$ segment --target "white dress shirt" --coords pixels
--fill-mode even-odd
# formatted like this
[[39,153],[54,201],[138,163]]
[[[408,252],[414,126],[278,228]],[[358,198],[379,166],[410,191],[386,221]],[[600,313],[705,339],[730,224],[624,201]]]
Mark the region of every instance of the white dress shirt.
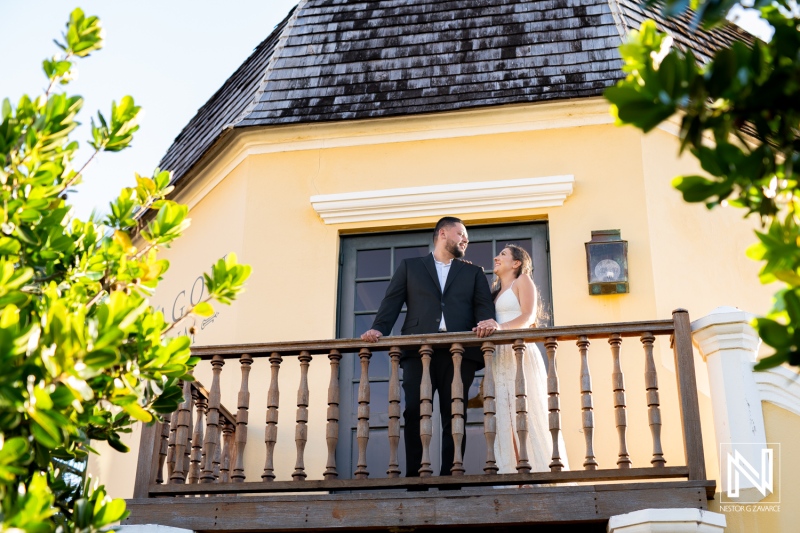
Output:
[[[434,255],[434,261],[438,276],[442,293],[444,292],[446,282],[450,269],[453,259],[446,263],[439,262]],[[439,331],[446,331],[446,327],[444,315],[442,312],[439,328]]]

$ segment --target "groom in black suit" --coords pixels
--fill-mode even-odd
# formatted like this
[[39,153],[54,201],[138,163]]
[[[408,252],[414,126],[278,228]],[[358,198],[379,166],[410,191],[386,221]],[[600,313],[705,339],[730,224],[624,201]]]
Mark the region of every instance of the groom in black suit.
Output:
[[[482,268],[460,260],[464,255],[468,242],[467,230],[460,219],[453,217],[443,217],[437,224],[434,231],[434,252],[424,257],[403,260],[394,273],[371,329],[362,335],[362,341],[375,342],[382,336],[389,335],[404,303],[408,307],[401,334],[408,335],[442,332],[468,332],[474,329],[481,338],[494,333],[495,310],[489,286]],[[406,452],[406,476],[419,476],[422,454],[420,434],[420,389],[422,374],[422,365],[419,353],[415,351],[405,351],[401,358],[406,407],[404,413],[405,426],[404,437]],[[451,355],[447,349],[437,349],[432,355],[430,373],[434,393],[438,390],[442,429],[442,451],[440,475],[450,475],[454,456],[454,445],[451,426],[451,387],[454,371]],[[468,390],[476,371],[484,366],[480,348],[472,347],[465,350],[461,368],[461,376],[464,388]],[[462,456],[465,450],[466,439],[462,440]]]

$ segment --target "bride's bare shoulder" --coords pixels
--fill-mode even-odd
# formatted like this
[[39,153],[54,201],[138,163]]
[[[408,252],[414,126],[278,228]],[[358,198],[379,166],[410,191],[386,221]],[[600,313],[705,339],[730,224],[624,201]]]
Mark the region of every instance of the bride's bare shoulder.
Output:
[[519,290],[531,291],[535,291],[535,287],[533,282],[530,276],[526,274],[518,276],[513,286]]
[[517,297],[518,301],[523,305],[527,302],[533,302],[536,297],[536,288],[530,276],[523,274],[518,277],[513,284],[512,289]]

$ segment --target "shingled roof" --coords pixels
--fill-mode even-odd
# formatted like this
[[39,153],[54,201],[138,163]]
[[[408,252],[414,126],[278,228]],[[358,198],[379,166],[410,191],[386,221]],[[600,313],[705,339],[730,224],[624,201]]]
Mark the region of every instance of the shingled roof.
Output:
[[212,97],[203,105],[175,139],[159,164],[160,168],[173,171],[173,183],[185,174],[223,134],[224,127],[237,119],[252,101],[264,77],[265,71],[287,22],[292,15],[294,9],[289,14],[257,48]]
[[185,127],[159,165],[174,171],[173,182],[185,175],[213,145],[234,128],[373,118],[447,111],[498,105],[597,96],[622,77],[618,48],[625,33],[638,28],[644,19],[653,18],[674,37],[678,44],[693,51],[703,61],[715,50],[737,39],[750,39],[749,35],[732,25],[710,33],[690,30],[689,17],[665,20],[654,9],[641,6],[637,0],[302,0]]

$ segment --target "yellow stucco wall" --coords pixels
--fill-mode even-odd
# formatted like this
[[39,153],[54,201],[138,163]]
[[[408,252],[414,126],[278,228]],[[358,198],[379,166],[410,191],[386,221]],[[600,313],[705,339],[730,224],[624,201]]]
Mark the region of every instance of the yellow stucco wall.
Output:
[[[795,481],[800,478],[800,462],[796,460],[800,449],[800,416],[768,402],[762,402],[767,442],[780,444],[775,467],[776,477],[780,482],[775,491],[757,504],[746,506],[732,506],[720,502],[719,492],[714,500],[709,502],[709,510],[725,513],[728,532],[766,533],[798,531],[798,505],[800,501],[797,490],[794,486]],[[779,447],[771,446],[774,450]]]
[[[768,309],[770,290],[756,284],[757,265],[746,259],[742,251],[752,240],[752,227],[731,209],[709,213],[701,206],[685,204],[668,183],[676,173],[697,171],[691,158],[676,159],[676,137],[659,129],[646,137],[629,128],[616,128],[597,112],[597,101],[588,112],[548,105],[334,125],[280,128],[246,134],[246,139],[206,167],[191,187],[178,198],[191,204],[192,226],[172,248],[164,252],[172,266],[153,301],[164,308],[167,318],[192,296],[192,285],[214,260],[233,250],[254,269],[245,294],[231,307],[218,306],[219,315],[212,323],[197,323],[197,345],[333,338],[335,334],[340,234],[431,226],[439,216],[326,226],[308,202],[311,195],[571,174],[575,177],[574,192],[561,207],[459,215],[468,225],[538,219],[548,220],[555,325],[568,325],[670,318],[672,309],[683,306],[696,319],[720,305],[735,305],[755,313]],[[629,243],[630,295],[588,296],[584,246],[592,230],[618,228]],[[645,398],[643,357],[639,341],[633,338],[623,343],[622,358],[628,402],[628,443],[634,466],[649,466],[652,448]],[[601,467],[614,468],[618,449],[610,381],[612,367],[607,343],[597,342],[590,348],[596,421],[595,448]],[[558,350],[564,437],[572,468],[580,468],[584,454],[580,415],[579,366],[576,346],[567,343]],[[663,424],[664,453],[670,466],[684,462],[672,353],[665,338],[656,343]],[[310,368],[311,402],[306,467],[310,479],[321,479],[325,458],[325,397],[329,374],[328,359],[317,355]],[[248,480],[259,480],[264,460],[264,417],[269,370],[267,360],[257,359],[252,366],[250,416],[246,460]],[[287,358],[281,369],[281,397],[276,469],[277,479],[289,479],[294,465],[294,404],[299,376],[297,361]],[[105,457],[90,464],[116,496],[131,497],[136,445],[127,459]],[[713,422],[704,363],[697,357],[698,382],[707,467],[710,477],[718,478]],[[240,375],[237,362],[229,359],[222,373],[222,403],[235,412]],[[210,384],[209,365],[203,362],[195,373],[203,383]],[[132,475],[108,477],[117,471]]]

